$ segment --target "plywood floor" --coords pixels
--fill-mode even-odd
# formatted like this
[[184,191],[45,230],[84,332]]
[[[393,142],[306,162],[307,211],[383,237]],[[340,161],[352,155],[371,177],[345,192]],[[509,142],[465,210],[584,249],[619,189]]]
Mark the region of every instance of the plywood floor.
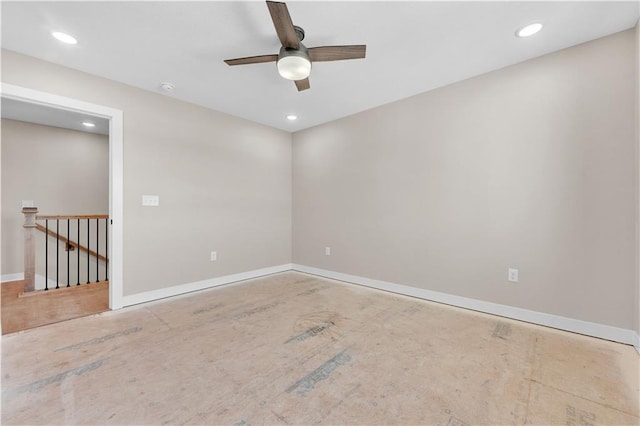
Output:
[[1,283],[1,311],[2,333],[6,334],[93,314],[109,310],[109,290],[107,281],[46,291],[40,291],[24,294],[24,281]]
[[639,358],[633,347],[581,336],[297,273],[288,272],[173,299],[60,323],[2,337],[2,424],[329,424],[410,424],[414,425],[531,424],[639,424],[638,389]]

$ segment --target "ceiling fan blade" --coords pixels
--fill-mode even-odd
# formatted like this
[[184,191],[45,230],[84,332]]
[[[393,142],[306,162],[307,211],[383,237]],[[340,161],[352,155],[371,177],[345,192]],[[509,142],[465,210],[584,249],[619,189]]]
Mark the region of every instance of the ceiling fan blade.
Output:
[[365,58],[366,54],[366,45],[349,45],[345,46],[325,46],[309,48],[308,50],[308,54],[312,62],[314,62],[344,60]]
[[286,4],[281,2],[267,1],[267,5],[279,39],[285,48],[298,49],[300,48],[298,37],[295,30]]
[[299,91],[301,91],[306,90],[310,88],[310,82],[308,78],[301,80],[296,80],[295,83],[298,90]]
[[263,55],[248,57],[232,59],[225,60],[224,62],[231,66],[235,65],[252,64],[259,63],[272,62],[277,61],[278,57],[277,53],[272,55]]

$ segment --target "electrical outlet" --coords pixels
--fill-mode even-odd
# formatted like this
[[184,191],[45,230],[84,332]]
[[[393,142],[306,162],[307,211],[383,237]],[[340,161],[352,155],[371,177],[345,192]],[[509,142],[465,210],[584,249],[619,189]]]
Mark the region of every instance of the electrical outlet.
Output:
[[508,270],[508,281],[513,282],[518,282],[518,277],[519,271],[518,269],[510,268]]
[[331,254],[331,248],[329,247],[325,247],[325,254],[326,256],[330,256]]
[[211,251],[210,257],[210,261],[217,261],[217,251]]

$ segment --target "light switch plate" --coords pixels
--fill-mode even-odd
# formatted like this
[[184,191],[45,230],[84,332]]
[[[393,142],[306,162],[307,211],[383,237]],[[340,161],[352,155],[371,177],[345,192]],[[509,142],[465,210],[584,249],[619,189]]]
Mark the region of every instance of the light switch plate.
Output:
[[145,206],[159,206],[159,196],[155,195],[142,195],[142,205]]

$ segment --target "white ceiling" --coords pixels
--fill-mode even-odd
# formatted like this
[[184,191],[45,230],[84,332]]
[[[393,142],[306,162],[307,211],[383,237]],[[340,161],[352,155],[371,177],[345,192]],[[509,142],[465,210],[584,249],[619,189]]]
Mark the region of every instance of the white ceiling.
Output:
[[[3,118],[30,122],[49,126],[58,127],[91,133],[109,135],[109,120],[104,118],[33,103],[32,103],[1,97],[1,117]],[[96,125],[90,128],[83,125],[82,122],[89,122]]]
[[[338,44],[367,44],[367,59],[313,64],[310,90],[298,93],[293,83],[279,77],[274,63],[229,67],[223,59],[277,53],[280,47],[265,2],[2,2],[2,47],[148,90],[160,92],[159,83],[167,80],[177,86],[169,96],[289,131],[297,131],[548,53],[633,27],[638,20],[639,2],[571,2],[322,2],[300,1],[287,2],[294,23],[306,30],[305,44],[309,47]],[[527,40],[514,37],[515,30],[535,20],[545,24],[541,32]],[[65,31],[80,40],[76,46],[64,45],[49,36],[52,30]],[[284,118],[291,112],[300,118],[293,123]]]

